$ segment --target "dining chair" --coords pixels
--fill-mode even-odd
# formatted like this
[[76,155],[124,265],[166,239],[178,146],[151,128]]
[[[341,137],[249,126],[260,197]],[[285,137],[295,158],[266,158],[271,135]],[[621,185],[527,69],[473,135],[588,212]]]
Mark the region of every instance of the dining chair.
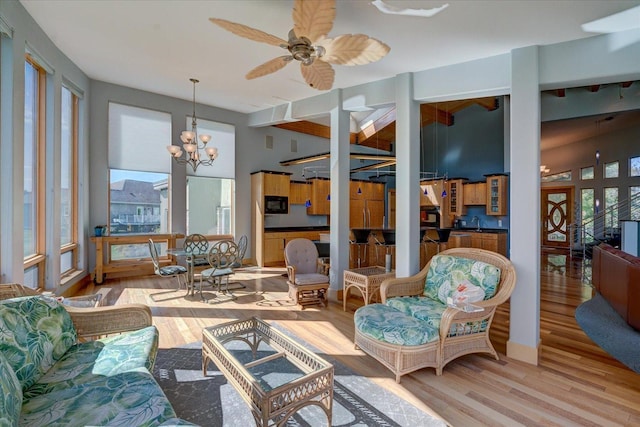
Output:
[[154,273],[162,277],[166,277],[171,278],[176,277],[178,281],[178,290],[182,289],[181,288],[181,277],[184,279],[185,287],[188,291],[189,287],[187,277],[187,270],[184,266],[178,265],[174,265],[160,266],[158,253],[156,245],[151,238],[148,243],[151,257],[154,267]]
[[191,268],[198,267],[207,266],[209,265],[207,257],[209,249],[209,242],[205,236],[201,234],[195,233],[185,237],[183,249],[190,254],[189,260]]
[[[212,286],[217,284],[217,291],[228,292],[229,276],[233,274],[233,265],[237,262],[239,255],[239,247],[233,240],[221,240],[213,244],[209,250],[207,259],[210,267],[204,270],[200,273],[199,291],[204,301],[204,296],[202,292],[203,281],[209,282]],[[223,291],[222,286],[223,279],[225,280],[226,287]]]
[[238,268],[242,267],[242,263],[247,249],[248,243],[248,239],[246,235],[242,235],[239,239],[237,243],[238,249],[239,250],[238,257],[236,261],[233,266],[233,268]]

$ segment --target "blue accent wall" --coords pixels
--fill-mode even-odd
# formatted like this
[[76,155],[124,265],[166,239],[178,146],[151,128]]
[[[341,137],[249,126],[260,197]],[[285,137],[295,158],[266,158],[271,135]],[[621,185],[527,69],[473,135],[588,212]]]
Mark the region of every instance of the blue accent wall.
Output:
[[504,172],[504,102],[500,96],[498,109],[490,111],[478,105],[474,105],[454,114],[454,124],[450,126],[438,123],[433,123],[423,127],[421,150],[422,156],[421,171],[437,172],[441,176],[445,174],[449,177],[463,177],[473,181],[485,180],[484,174]]

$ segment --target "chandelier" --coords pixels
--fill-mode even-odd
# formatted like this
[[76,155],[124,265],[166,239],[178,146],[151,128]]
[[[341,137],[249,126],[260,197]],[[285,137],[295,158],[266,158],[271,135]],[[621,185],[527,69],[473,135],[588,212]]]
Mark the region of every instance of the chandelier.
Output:
[[[198,135],[197,131],[195,89],[195,85],[200,81],[194,78],[189,78],[193,85],[193,106],[192,125],[191,130],[182,131],[180,138],[182,143],[182,148],[178,145],[170,145],[166,148],[175,161],[179,164],[190,164],[195,174],[199,165],[210,166],[218,156],[218,149],[214,147],[207,147],[207,143],[211,140],[211,135],[205,134]],[[199,140],[202,144],[200,146]]]

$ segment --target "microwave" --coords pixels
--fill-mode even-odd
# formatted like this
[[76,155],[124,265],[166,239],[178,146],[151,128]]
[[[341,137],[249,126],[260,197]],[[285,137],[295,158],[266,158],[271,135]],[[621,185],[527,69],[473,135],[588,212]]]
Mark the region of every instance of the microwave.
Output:
[[288,214],[288,197],[282,196],[265,196],[264,213],[267,214]]

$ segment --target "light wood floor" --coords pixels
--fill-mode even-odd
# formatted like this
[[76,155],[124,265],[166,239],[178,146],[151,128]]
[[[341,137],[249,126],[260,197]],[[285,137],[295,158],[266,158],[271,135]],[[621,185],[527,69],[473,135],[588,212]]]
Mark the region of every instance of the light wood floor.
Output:
[[[542,355],[539,367],[507,358],[504,354],[508,335],[508,304],[500,308],[492,329],[492,340],[501,356],[500,362],[483,355],[470,355],[460,358],[446,366],[442,376],[437,377],[433,369],[424,369],[403,377],[401,384],[396,384],[391,372],[362,352],[353,348],[353,309],[363,302],[354,297],[349,311],[343,312],[341,303],[332,302],[327,309],[311,308],[301,311],[288,302],[283,269],[266,269],[248,268],[234,276],[247,287],[233,292],[237,300],[209,304],[201,302],[200,297],[185,297],[185,290],[175,291],[175,281],[154,276],[134,279],[107,280],[100,288],[110,288],[108,299],[109,304],[142,303],[151,306],[155,324],[160,332],[160,347],[168,348],[200,340],[203,327],[240,318],[256,316],[270,322],[276,322],[354,370],[426,411],[440,416],[453,426],[489,425],[494,426],[640,426],[640,376],[612,358],[590,341],[577,325],[573,316],[576,306],[591,296],[591,287],[582,283],[581,260],[564,260],[552,253],[542,255],[541,320]],[[83,292],[92,294],[98,286],[89,285]],[[206,296],[211,297],[215,292],[205,291]]]

